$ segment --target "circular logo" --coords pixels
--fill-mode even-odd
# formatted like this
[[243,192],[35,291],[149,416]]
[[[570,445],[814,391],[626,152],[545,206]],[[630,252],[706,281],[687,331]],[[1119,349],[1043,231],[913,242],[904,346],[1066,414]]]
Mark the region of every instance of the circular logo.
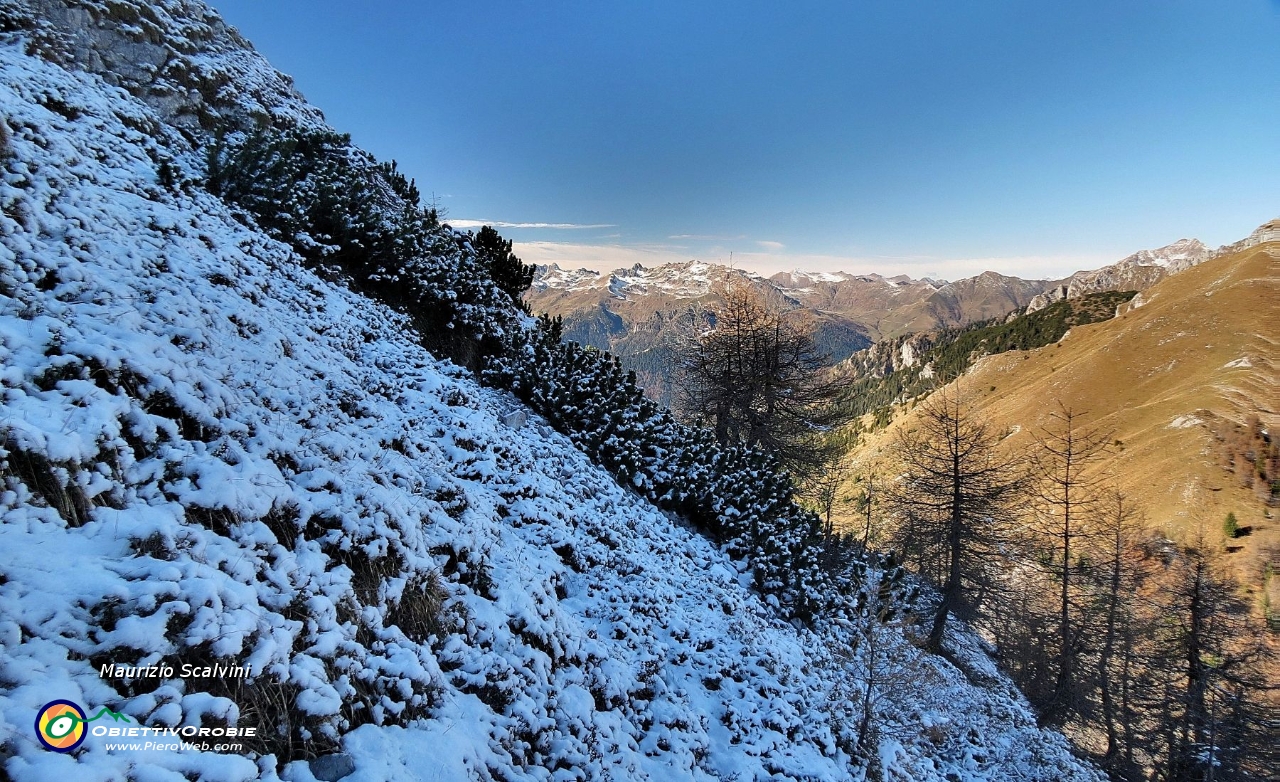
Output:
[[76,704],[66,700],[55,700],[43,706],[37,714],[35,728],[38,739],[44,747],[55,752],[66,753],[73,751],[83,742],[87,732],[85,712]]

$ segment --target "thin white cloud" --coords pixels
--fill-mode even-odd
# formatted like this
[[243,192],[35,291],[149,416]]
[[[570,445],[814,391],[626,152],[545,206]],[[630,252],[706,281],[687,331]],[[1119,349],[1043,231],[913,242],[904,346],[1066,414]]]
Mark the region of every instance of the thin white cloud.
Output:
[[780,242],[764,240],[756,241],[757,246],[769,251],[779,251],[785,248],[784,244]]
[[484,220],[459,219],[461,220],[447,220],[448,224],[455,228],[465,229],[482,227],[487,225],[495,228],[572,230],[614,228],[616,224],[584,224],[562,223],[532,222],[516,222]]
[[725,235],[684,234],[677,234],[666,237],[669,239],[676,240],[722,241],[732,241],[744,239],[745,235],[737,235],[733,236]]

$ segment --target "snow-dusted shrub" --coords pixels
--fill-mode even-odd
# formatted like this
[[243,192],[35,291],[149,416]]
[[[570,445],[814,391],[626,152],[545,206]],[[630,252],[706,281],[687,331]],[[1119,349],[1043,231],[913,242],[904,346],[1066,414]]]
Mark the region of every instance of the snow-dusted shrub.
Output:
[[524,264],[513,252],[511,240],[504,239],[490,226],[483,226],[476,234],[471,243],[483,263],[489,277],[524,311],[529,312],[521,297],[531,286],[536,266]]
[[349,137],[326,130],[264,130],[251,134],[233,132],[220,137],[208,153],[209,189],[253,215],[259,226],[288,243],[311,265],[336,267],[364,291],[413,315],[428,345],[465,365],[476,366],[483,357],[506,354],[488,368],[489,381],[515,391],[620,481],[661,506],[685,516],[737,558],[751,564],[758,589],[776,596],[790,614],[808,617],[835,599],[837,578],[818,564],[818,550],[826,545],[816,516],[794,504],[792,483],[775,458],[760,449],[720,446],[706,431],[677,423],[669,412],[650,401],[614,357],[560,341],[559,331],[547,319],[531,331],[519,325],[516,301],[533,272],[510,253],[510,244],[488,228],[477,237],[455,233],[440,224],[434,211],[420,208],[418,190],[394,168],[351,146]]
[[527,277],[516,258],[514,272],[509,262],[510,246],[495,235],[477,251],[471,237],[441,224],[434,209],[421,207],[417,187],[398,172],[395,163],[380,163],[371,155],[351,145],[349,136],[328,130],[294,128],[224,133],[209,147],[207,157],[208,189],[252,215],[260,228],[291,245],[308,264],[350,280],[356,288],[412,316],[427,346],[466,366],[477,366],[482,357],[499,352],[506,336],[518,327],[517,283]]
[[633,372],[624,371],[616,356],[562,340],[558,322],[544,315],[522,344],[485,374],[489,381],[512,390],[620,481],[660,507],[683,515],[734,557],[751,565],[757,589],[776,597],[786,614],[809,619],[824,608],[836,608],[851,587],[845,569],[857,557],[851,550],[823,537],[819,517],[794,503],[794,487],[776,457],[760,449],[718,444],[708,430],[678,423],[668,410],[645,397]]

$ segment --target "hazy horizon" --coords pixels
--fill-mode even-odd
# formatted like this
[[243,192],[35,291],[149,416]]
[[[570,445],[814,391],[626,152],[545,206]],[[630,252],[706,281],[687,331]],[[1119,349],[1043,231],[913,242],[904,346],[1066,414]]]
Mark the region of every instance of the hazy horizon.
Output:
[[[949,260],[927,259],[909,259],[843,258],[831,256],[796,256],[749,253],[726,253],[712,257],[683,255],[677,250],[663,247],[594,245],[550,242],[515,242],[512,248],[522,260],[542,267],[554,264],[563,269],[585,269],[605,273],[631,267],[638,263],[647,268],[674,263],[701,262],[737,268],[767,277],[783,272],[828,273],[842,272],[855,275],[878,274],[885,277],[905,275],[914,279],[930,278],[936,280],[953,281],[977,276],[988,271],[1029,280],[1062,280],[1075,272],[1091,270],[1114,263],[1133,253],[1091,261],[1082,259],[1034,258],[960,259]],[[1062,273],[1044,273],[1044,269],[1071,269]],[[952,269],[954,273],[945,275],[942,269]]]

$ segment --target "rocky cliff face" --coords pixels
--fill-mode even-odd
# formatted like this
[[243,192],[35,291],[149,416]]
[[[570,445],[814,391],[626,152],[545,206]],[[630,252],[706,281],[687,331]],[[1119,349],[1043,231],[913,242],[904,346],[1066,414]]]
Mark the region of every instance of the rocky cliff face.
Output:
[[1027,307],[1027,312],[1034,312],[1060,300],[1080,297],[1090,293],[1125,290],[1144,290],[1167,276],[1192,267],[1212,257],[1214,253],[1198,239],[1183,239],[1158,249],[1139,251],[1114,264],[1095,270],[1078,272],[1031,300]]
[[878,342],[867,349],[854,355],[841,364],[839,370],[842,376],[854,379],[866,377],[884,378],[892,373],[915,367],[921,359],[937,342],[938,332],[921,332]]
[[1222,247],[1214,253],[1214,257],[1237,253],[1254,247],[1264,243],[1280,241],[1280,217],[1262,225],[1258,228],[1248,237],[1237,242]]
[[238,127],[246,130],[262,123],[304,125],[323,125],[324,116],[295,90],[290,78],[273,69],[244,38],[204,4],[182,0],[163,0],[147,3],[112,2],[108,0],[0,0],[0,31],[23,33],[27,51],[66,68],[95,74],[109,85],[120,87],[148,106],[165,124],[179,130],[190,139],[219,128]]

